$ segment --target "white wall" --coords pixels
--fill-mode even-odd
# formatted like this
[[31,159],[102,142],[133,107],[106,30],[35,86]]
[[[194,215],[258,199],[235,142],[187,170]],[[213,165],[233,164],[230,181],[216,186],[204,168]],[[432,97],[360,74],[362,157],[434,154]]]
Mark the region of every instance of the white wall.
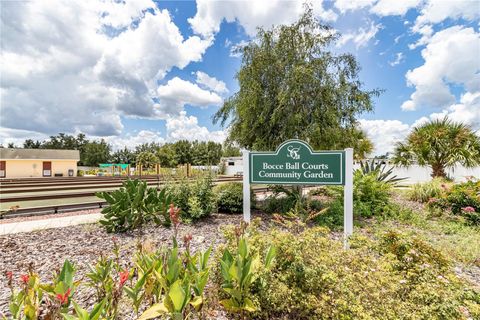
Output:
[[[387,164],[386,170],[392,167],[394,168],[393,175],[395,175],[399,178],[407,177],[407,180],[400,182],[403,184],[413,184],[419,182],[425,182],[431,180],[431,169],[428,167],[423,167],[416,165],[407,168],[401,167],[395,167]],[[461,166],[458,166],[452,169],[447,170],[447,174],[451,177],[458,182],[465,181],[467,176],[468,177],[472,176],[480,180],[480,167],[468,169]],[[243,172],[243,160],[236,160],[234,166],[226,166],[226,175],[233,175],[239,172]],[[354,169],[360,168],[360,164],[354,164]]]

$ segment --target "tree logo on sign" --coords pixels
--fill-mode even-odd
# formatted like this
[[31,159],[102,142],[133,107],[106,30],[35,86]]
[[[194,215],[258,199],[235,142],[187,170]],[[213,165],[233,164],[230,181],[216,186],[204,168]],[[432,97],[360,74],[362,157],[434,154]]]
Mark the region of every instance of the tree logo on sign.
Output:
[[293,159],[294,160],[299,160],[300,158],[300,154],[298,153],[300,149],[300,147],[296,147],[296,148],[292,146],[289,146],[287,149],[288,152],[287,157],[289,157]]

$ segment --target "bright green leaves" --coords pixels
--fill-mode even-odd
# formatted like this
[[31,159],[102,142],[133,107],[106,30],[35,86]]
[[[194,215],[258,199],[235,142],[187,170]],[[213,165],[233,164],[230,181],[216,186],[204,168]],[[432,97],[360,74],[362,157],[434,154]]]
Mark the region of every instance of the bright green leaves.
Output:
[[[335,54],[329,50],[338,37],[330,27],[323,25],[316,19],[312,9],[308,8],[298,21],[290,25],[281,25],[268,30],[260,28],[255,39],[241,49],[242,57],[241,67],[236,76],[239,83],[239,90],[226,100],[214,117],[214,121],[220,121],[222,125],[230,121],[228,130],[230,140],[237,142],[240,146],[252,150],[273,150],[283,141],[294,138],[305,140],[316,149],[339,149],[348,146],[361,147],[358,143],[360,139],[355,117],[363,112],[367,112],[373,109],[373,98],[379,95],[379,90],[365,91],[359,78],[360,67],[352,54]],[[368,149],[372,147],[361,145],[362,149]]]
[[[227,248],[220,261],[220,268],[223,279],[222,288],[230,297],[219,302],[227,309],[232,312],[243,311],[253,312],[258,309],[253,302],[251,298],[252,294],[250,288],[256,279],[256,271],[261,263],[259,255],[250,252],[246,238],[242,236],[238,243],[237,251],[234,257]],[[267,251],[264,261],[263,268],[269,269],[276,254],[276,248],[271,246]]]
[[101,192],[97,193],[98,197],[105,200],[110,205],[102,209],[102,213],[105,219],[99,222],[105,226],[108,232],[123,232],[141,227],[146,223],[153,220],[158,225],[170,226],[170,219],[167,210],[172,200],[165,188],[159,192],[156,188],[148,188],[145,181],[137,180],[127,180],[123,183],[123,187],[118,190],[107,192]]

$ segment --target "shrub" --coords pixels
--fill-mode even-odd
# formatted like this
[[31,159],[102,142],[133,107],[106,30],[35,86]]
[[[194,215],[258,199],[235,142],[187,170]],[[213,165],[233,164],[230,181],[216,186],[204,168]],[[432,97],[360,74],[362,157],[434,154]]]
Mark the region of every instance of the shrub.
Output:
[[119,190],[108,192],[100,192],[96,194],[99,198],[106,200],[109,206],[102,209],[102,213],[105,218],[99,222],[105,226],[108,232],[123,232],[142,227],[146,223],[153,220],[157,225],[161,224],[168,227],[171,224],[167,209],[172,200],[165,189],[158,192],[156,187],[148,188],[146,181],[127,179]]
[[378,180],[375,173],[364,174],[360,171],[355,171],[354,176],[354,190],[353,194],[354,206],[354,213],[364,217],[381,216],[385,215],[389,210],[391,190],[391,184]]
[[185,179],[180,180],[178,183],[171,183],[166,186],[167,193],[171,195],[174,203],[181,209],[181,215],[183,220],[188,221],[196,220],[209,215],[215,210],[216,206],[215,195],[213,191],[213,180],[211,174],[205,174],[192,182]]
[[[410,238],[402,234],[386,234],[378,240],[352,240],[351,250],[343,250],[341,241],[332,240],[328,229],[318,228],[306,229],[299,234],[278,230],[263,231],[249,230],[249,251],[253,254],[264,253],[271,244],[276,248],[276,255],[269,270],[257,264],[256,278],[251,285],[250,298],[253,304],[260,308],[253,314],[253,318],[264,319],[280,318],[285,319],[455,319],[478,316],[479,294],[468,288],[466,284],[450,271],[448,260],[422,240],[417,238]],[[236,250],[237,242],[231,232],[227,237],[229,250]],[[222,284],[222,276],[216,279],[218,287]]]
[[446,187],[446,183],[444,179],[440,178],[435,178],[430,181],[423,183],[418,183],[414,184],[408,192],[407,195],[410,200],[419,201],[424,203],[428,202],[431,198],[437,198],[441,196]]
[[431,198],[428,204],[431,208],[451,209],[451,213],[455,215],[464,217],[468,223],[475,225],[480,225],[480,181],[473,181],[471,180],[466,182],[453,185],[451,188],[445,190],[439,198]]
[[[214,191],[216,195],[217,206],[218,212],[233,213],[243,213],[243,184],[239,182],[227,182],[215,186]],[[255,202],[255,195],[251,188],[250,193],[251,207],[253,207]]]

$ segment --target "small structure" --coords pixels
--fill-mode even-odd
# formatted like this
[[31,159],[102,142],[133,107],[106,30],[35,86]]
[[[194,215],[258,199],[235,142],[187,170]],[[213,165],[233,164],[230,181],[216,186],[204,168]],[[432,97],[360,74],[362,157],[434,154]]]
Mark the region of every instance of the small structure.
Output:
[[221,160],[221,166],[225,166],[225,170],[224,174],[233,176],[238,175],[242,175],[243,171],[243,159],[240,155],[239,157],[222,157]]
[[8,148],[0,148],[0,178],[15,178],[38,177],[51,177],[60,176],[73,177],[77,175],[77,163],[80,159],[80,155],[78,150],[34,149]]

